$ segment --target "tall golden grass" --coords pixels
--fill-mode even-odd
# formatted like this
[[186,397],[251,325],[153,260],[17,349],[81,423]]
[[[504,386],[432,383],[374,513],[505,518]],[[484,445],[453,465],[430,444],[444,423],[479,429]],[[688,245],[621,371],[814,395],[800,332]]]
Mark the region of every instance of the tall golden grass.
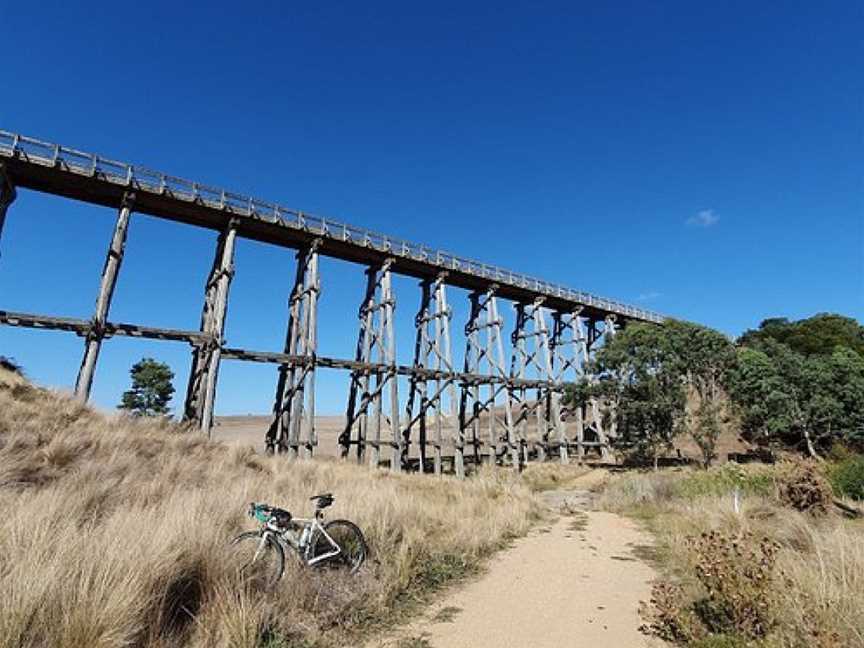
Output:
[[[473,570],[480,559],[527,530],[540,511],[526,487],[508,473],[490,471],[466,481],[391,474],[335,462],[295,462],[259,456],[251,450],[209,442],[169,424],[101,415],[62,396],[34,387],[5,371],[0,376],[0,648],[24,647],[203,646],[299,646],[358,645],[363,634],[392,622],[411,601],[435,586]],[[321,491],[333,491],[337,498],[330,517],[352,518],[364,531],[372,552],[367,567],[354,577],[291,567],[275,593],[252,591],[239,581],[227,540],[251,524],[244,514],[248,501],[267,501],[301,514],[309,511],[308,496]]]
[[[719,468],[707,472],[649,473],[626,474],[612,480],[598,499],[598,506],[611,511],[636,515],[644,519],[659,538],[660,564],[671,580],[683,583],[694,599],[702,595],[693,576],[696,557],[686,539],[716,529],[735,537],[743,537],[748,531],[757,537],[767,537],[779,543],[776,565],[777,594],[772,612],[776,625],[765,645],[794,648],[825,646],[864,647],[864,521],[846,519],[834,514],[816,516],[782,507],[766,488],[766,480],[775,470],[769,467],[755,466],[747,469]],[[736,513],[732,482],[729,478],[731,472],[738,473],[740,500]],[[742,646],[731,639],[726,643],[704,645]]]

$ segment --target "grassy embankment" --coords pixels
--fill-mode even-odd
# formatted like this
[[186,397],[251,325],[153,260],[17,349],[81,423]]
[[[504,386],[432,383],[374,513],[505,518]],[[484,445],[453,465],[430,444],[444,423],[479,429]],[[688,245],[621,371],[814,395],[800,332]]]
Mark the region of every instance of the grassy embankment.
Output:
[[[647,630],[676,644],[703,648],[774,647],[864,647],[864,521],[844,519],[831,503],[831,487],[823,475],[831,476],[833,467],[798,464],[770,466],[727,466],[706,471],[676,471],[622,475],[611,479],[598,499],[601,508],[642,518],[657,537],[656,555],[652,556],[663,575],[642,611]],[[736,513],[735,490],[740,494]]]
[[[467,481],[392,474],[334,462],[289,462],[210,442],[169,425],[103,416],[62,396],[34,387],[7,371],[0,373],[0,592],[0,648],[36,646],[96,648],[112,646],[236,646],[301,647],[358,644],[360,637],[396,620],[437,586],[475,571],[481,559],[527,531],[540,512],[528,489],[505,471],[485,472]],[[252,523],[243,515],[249,500],[272,502],[300,514],[309,512],[309,495],[330,490],[338,496],[329,516],[354,519],[365,532],[372,552],[367,568],[353,578],[291,567],[275,593],[251,591],[239,582],[225,541]]]

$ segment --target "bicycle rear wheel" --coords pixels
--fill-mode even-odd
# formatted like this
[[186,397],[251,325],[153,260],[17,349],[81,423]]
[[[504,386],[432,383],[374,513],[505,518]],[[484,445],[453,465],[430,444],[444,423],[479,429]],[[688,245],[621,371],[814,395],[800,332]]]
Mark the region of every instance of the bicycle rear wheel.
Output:
[[338,547],[338,553],[313,564],[314,568],[324,566],[337,569],[347,569],[350,573],[354,573],[361,567],[365,560],[368,552],[367,546],[361,530],[353,523],[347,520],[337,519],[324,524],[325,533],[331,538],[336,548],[320,530],[312,540],[309,562],[335,552]]
[[232,540],[231,544],[238,553],[240,567],[239,571],[243,580],[256,587],[268,590],[273,588],[281,578],[284,572],[285,560],[283,548],[271,534],[264,535],[256,531],[241,534]]

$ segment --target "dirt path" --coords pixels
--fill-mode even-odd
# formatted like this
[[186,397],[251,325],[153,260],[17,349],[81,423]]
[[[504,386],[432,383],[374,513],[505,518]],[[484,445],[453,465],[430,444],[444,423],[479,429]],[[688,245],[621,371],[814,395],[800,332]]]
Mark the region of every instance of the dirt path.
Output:
[[[562,515],[548,527],[537,529],[494,558],[484,576],[431,606],[424,618],[401,629],[396,634],[371,645],[392,648],[620,648],[658,646],[639,633],[638,602],[648,598],[654,571],[633,554],[652,541],[630,520],[605,512],[584,511],[571,515]],[[587,509],[587,492],[571,491],[546,494],[550,505],[574,509]]]

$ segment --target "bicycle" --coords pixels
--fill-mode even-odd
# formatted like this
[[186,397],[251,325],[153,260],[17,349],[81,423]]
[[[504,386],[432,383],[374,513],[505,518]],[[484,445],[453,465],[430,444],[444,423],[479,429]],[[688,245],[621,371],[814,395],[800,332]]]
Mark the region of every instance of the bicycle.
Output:
[[356,573],[365,561],[368,549],[361,530],[352,522],[342,519],[336,519],[323,524],[323,510],[332,505],[335,499],[331,492],[314,496],[309,500],[315,502],[315,512],[312,518],[295,518],[289,511],[265,504],[251,502],[247,514],[262,523],[258,530],[241,533],[230,542],[245,554],[251,554],[250,558],[240,557],[243,564],[240,572],[267,588],[274,586],[284,576],[286,548],[293,550],[301,563],[309,567],[328,567],[346,569],[351,573]]

